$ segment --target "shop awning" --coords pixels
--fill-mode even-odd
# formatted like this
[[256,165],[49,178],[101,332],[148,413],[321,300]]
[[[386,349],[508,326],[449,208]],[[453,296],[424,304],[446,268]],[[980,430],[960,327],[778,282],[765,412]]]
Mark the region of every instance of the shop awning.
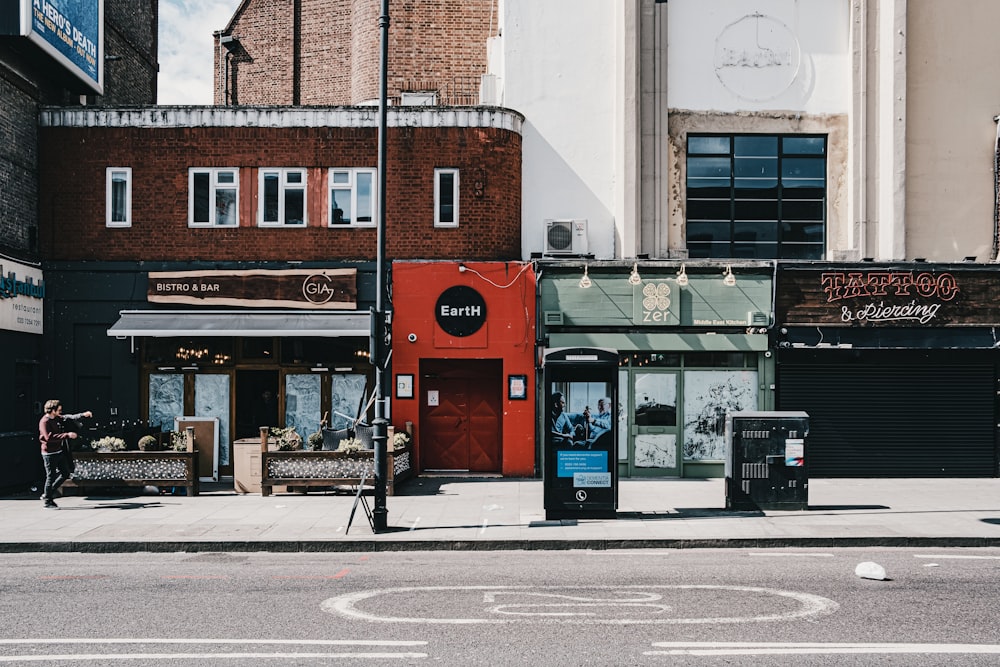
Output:
[[595,347],[616,349],[620,351],[679,351],[762,352],[768,348],[768,336],[757,334],[719,333],[624,333],[590,332],[588,333],[554,333],[549,335],[549,347]]
[[198,337],[221,336],[265,337],[277,336],[326,337],[370,337],[370,316],[369,312],[299,311],[194,311],[158,310],[154,311],[121,311],[119,320],[107,330],[107,335],[121,338],[141,336],[150,337]]

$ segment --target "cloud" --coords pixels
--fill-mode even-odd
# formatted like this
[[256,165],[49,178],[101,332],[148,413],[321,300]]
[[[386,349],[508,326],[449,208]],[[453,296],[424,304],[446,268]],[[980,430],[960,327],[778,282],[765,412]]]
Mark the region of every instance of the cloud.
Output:
[[241,0],[161,0],[159,10],[159,48],[158,103],[169,105],[210,105],[213,101],[214,66],[213,61],[213,33],[224,28],[240,4]]

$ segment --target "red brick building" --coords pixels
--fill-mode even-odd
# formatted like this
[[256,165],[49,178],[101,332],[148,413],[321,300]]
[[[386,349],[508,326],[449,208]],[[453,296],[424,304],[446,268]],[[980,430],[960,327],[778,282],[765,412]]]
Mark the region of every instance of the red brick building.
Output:
[[[219,420],[218,474],[231,474],[233,441],[253,435],[261,423],[295,427],[304,435],[317,430],[321,415],[329,414],[335,427],[347,417],[371,416],[372,368],[369,362],[370,309],[376,297],[377,209],[377,115],[371,107],[319,107],[306,109],[157,107],[140,109],[44,109],[39,122],[40,242],[49,262],[46,328],[57,383],[72,387],[96,415],[146,420],[168,430],[178,414]],[[511,110],[474,108],[391,109],[387,120],[386,255],[389,262],[407,259],[506,262],[520,255],[521,115]],[[277,397],[278,413],[263,418],[256,404],[265,390]],[[336,298],[317,299],[310,289],[335,285]]]
[[[42,115],[39,141],[41,190],[47,193],[40,205],[41,247],[51,260],[91,260],[97,255],[103,261],[275,261],[372,260],[376,252],[376,191],[377,115],[369,108],[329,108],[297,111],[243,108],[172,109],[162,108],[138,110],[47,109]],[[391,110],[387,135],[386,214],[388,259],[514,259],[520,255],[520,116],[514,111],[471,108],[453,111]],[[192,188],[200,169],[233,178],[226,189],[238,193],[235,213],[225,220],[195,220],[191,218]],[[274,184],[283,191],[302,190],[304,220],[261,220],[266,175],[287,178],[292,175],[302,182]],[[332,221],[330,189],[339,189],[333,178],[356,179],[366,177],[368,212],[353,221]],[[128,221],[108,221],[109,170],[119,169],[131,196]],[[436,221],[435,186],[444,175],[454,188],[456,220]]]
[[[215,70],[216,74],[215,105],[338,105],[363,103],[378,99],[380,41],[379,22],[380,3],[376,0],[243,0],[227,26],[215,34]],[[422,104],[463,105],[478,104],[480,78],[486,71],[487,40],[498,31],[497,0],[444,0],[432,2],[390,1],[388,95],[395,105],[406,93],[418,93]]]

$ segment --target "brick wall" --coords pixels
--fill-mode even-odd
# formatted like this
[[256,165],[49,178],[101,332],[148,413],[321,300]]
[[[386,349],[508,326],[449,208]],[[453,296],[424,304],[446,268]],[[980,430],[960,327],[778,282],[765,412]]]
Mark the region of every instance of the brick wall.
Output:
[[[379,98],[380,30],[378,23],[380,3],[374,0],[251,0],[234,18],[230,34],[240,42],[229,58],[229,85],[233,105],[293,104],[296,72],[295,45],[295,19],[299,15],[298,102],[305,105],[336,105],[357,104]],[[440,104],[476,104],[479,78],[486,70],[486,40],[497,31],[496,0],[390,0],[388,96],[397,99],[403,90],[438,90]],[[216,88],[214,100],[217,105],[226,103],[222,75],[226,66],[217,47],[215,55]]]
[[[376,167],[378,134],[374,128],[259,128],[250,127],[152,128],[122,127],[41,127],[40,132],[39,220],[42,251],[51,260],[161,260],[254,261],[375,259],[376,229],[328,228],[326,181],[328,167]],[[389,128],[387,146],[387,259],[452,259],[510,260],[520,258],[521,137],[515,132],[493,128],[443,127]],[[188,167],[240,167],[240,226],[236,228],[188,228]],[[263,167],[303,167],[308,169],[307,228],[260,228],[256,226],[257,169]],[[105,169],[109,167],[132,167],[133,189],[131,228],[105,227]],[[433,171],[435,167],[460,168],[460,226],[446,229],[433,227]],[[475,181],[487,178],[480,196],[474,190]]]
[[105,66],[105,84],[104,95],[98,97],[91,103],[101,106],[113,106],[155,104],[157,87],[158,27],[158,0],[107,0],[105,4]]
[[37,160],[37,105],[35,97],[16,85],[7,78],[0,76],[0,99],[4,100],[0,107],[0,182],[3,186],[0,195],[0,250],[35,253],[37,249],[35,242],[38,167]]

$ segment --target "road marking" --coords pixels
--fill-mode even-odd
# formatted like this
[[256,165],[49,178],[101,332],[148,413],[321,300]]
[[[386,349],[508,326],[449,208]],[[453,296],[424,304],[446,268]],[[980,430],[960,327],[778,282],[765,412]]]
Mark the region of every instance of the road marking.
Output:
[[303,575],[299,576],[295,575],[289,575],[287,576],[275,575],[270,578],[276,580],[316,580],[339,579],[343,578],[349,573],[349,569],[343,569],[334,575]]
[[[334,659],[415,659],[428,657],[427,653],[409,652],[322,652],[310,653],[298,651],[274,653],[253,652],[237,653],[148,653],[56,654],[21,656],[0,656],[0,663],[17,663],[51,661],[65,661],[156,660],[274,659],[282,660],[299,659],[329,660]],[[301,640],[279,639],[252,639],[134,638],[61,638],[35,639],[0,639],[0,645],[29,645],[34,646],[54,644],[65,645],[186,645],[238,645],[242,646],[259,645],[346,647],[380,648],[384,649],[425,647],[429,642],[404,640]]]
[[197,645],[203,644],[266,645],[348,646],[387,647],[408,647],[425,646],[429,642],[410,640],[323,640],[261,639],[208,638],[202,639],[190,638],[31,638],[22,639],[0,639],[0,645],[51,644],[174,644]]
[[195,580],[225,580],[231,578],[226,575],[162,575],[161,578],[166,579],[175,579],[184,580],[188,579]]
[[638,556],[664,556],[676,554],[676,550],[656,550],[638,549],[634,550],[622,549],[609,549],[605,550],[589,550],[585,552],[586,555],[595,556],[619,555]]
[[765,552],[750,552],[747,556],[758,557],[815,557],[824,558],[833,557],[833,553],[797,553],[777,552],[773,553]]
[[1000,556],[967,555],[947,555],[915,554],[914,558],[937,559],[968,560],[1000,560]]
[[[758,622],[785,621],[832,613],[840,606],[827,598],[805,593],[755,587],[712,585],[663,585],[659,586],[533,586],[407,587],[365,590],[326,599],[321,604],[321,609],[329,613],[372,622],[391,623],[471,625],[533,621],[563,623],[629,625],[654,624],[728,624]],[[593,610],[593,605],[607,606],[636,604],[635,598],[613,599],[580,596],[581,592],[610,592],[620,595],[653,595],[659,597],[659,591],[717,591],[785,598],[799,602],[799,609],[781,613],[736,617],[679,618],[580,618],[585,613]],[[482,590],[483,613],[492,617],[466,618],[441,618],[380,616],[360,610],[356,605],[380,596],[399,595],[411,599],[415,593],[447,592],[472,593]],[[579,614],[569,614],[566,607],[560,609],[560,618],[553,618],[550,612],[521,613],[519,618],[497,616],[510,613],[489,604],[499,595],[512,595],[535,596],[574,593],[577,604],[583,611]],[[516,606],[508,603],[504,608]]]
[[414,520],[412,525],[409,530],[411,531],[415,530],[417,526],[421,519],[420,515],[414,519]]
[[482,528],[481,526],[480,534],[484,534],[486,531],[488,524],[488,520],[484,519],[482,523]]
[[[658,613],[670,611],[671,607],[665,604],[657,604],[662,598],[660,594],[637,592],[641,597],[629,600],[604,600],[586,597],[565,595],[553,593],[541,593],[518,591],[507,593],[500,591],[484,593],[483,602],[493,603],[499,595],[529,596],[550,600],[556,600],[556,602],[525,604],[507,604],[497,605],[488,609],[491,613],[515,615],[553,617],[594,616],[593,608],[606,607],[638,608],[654,610]],[[581,611],[571,611],[578,608]]]
[[39,655],[23,656],[0,656],[0,663],[16,663],[66,661],[71,662],[92,661],[105,662],[111,660],[174,660],[178,659],[193,660],[206,660],[233,659],[237,660],[258,659],[298,660],[311,659],[317,660],[346,659],[354,660],[363,659],[402,659],[409,660],[428,657],[427,653],[349,653],[148,653]]
[[654,642],[652,646],[666,650],[644,652],[644,655],[752,656],[771,655],[842,654],[1000,654],[1000,645],[980,644],[924,644],[888,643],[884,644],[870,643],[805,643],[703,642]]

